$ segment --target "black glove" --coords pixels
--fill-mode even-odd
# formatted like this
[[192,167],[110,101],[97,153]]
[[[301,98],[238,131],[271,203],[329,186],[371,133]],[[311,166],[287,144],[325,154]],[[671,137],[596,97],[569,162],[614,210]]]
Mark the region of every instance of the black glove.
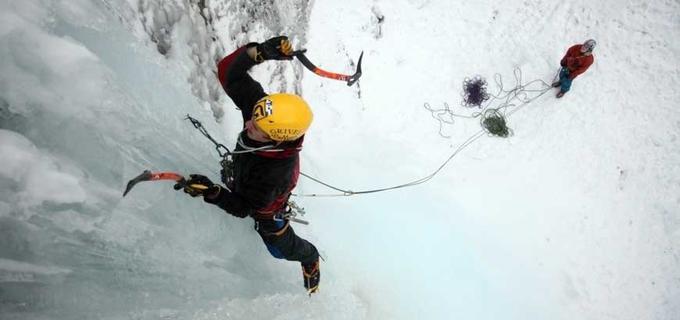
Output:
[[292,53],[293,53],[292,45],[286,36],[278,36],[261,43],[256,46],[257,53],[256,54],[255,61],[259,63],[266,60],[289,60],[293,59]]
[[173,188],[177,190],[183,189],[185,193],[189,194],[190,196],[195,197],[201,195],[208,197],[216,197],[221,190],[220,186],[215,184],[209,179],[202,175],[195,174],[191,174],[190,179],[176,183]]

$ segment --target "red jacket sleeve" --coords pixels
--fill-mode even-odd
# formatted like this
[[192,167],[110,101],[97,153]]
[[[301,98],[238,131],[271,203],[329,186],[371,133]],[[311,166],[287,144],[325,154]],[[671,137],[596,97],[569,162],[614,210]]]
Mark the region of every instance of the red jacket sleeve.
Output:
[[564,57],[561,59],[560,63],[563,67],[568,65],[568,60],[576,56],[580,53],[580,45],[577,44],[569,48]]
[[250,76],[247,71],[257,63],[248,56],[246,50],[251,47],[257,45],[256,43],[251,43],[238,49],[218,62],[218,71],[217,76],[225,91],[242,113],[244,123],[252,117],[252,110],[256,102],[267,95],[264,91],[261,85]]

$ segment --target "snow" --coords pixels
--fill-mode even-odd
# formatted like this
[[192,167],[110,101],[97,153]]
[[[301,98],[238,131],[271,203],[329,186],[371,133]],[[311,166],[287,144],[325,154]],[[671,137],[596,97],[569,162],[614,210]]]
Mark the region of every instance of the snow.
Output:
[[41,154],[33,144],[24,137],[14,132],[0,129],[0,160],[4,165],[0,173],[0,177],[19,185],[13,191],[16,198],[12,199],[18,204],[35,205],[47,201],[58,203],[76,203],[84,201],[85,192],[78,182],[78,178],[66,172],[59,170],[59,165],[48,155]]
[[[679,91],[680,3],[669,1],[547,1],[454,3],[449,1],[277,1],[269,7],[252,0],[212,1],[69,1],[31,0],[0,4],[0,319],[272,319],[676,319],[680,313],[680,143]],[[558,101],[551,89],[507,118],[514,135],[506,139],[483,136],[454,157],[431,181],[415,187],[354,197],[298,197],[294,200],[305,207],[310,226],[294,225],[295,231],[315,244],[325,258],[320,292],[310,298],[303,291],[298,264],[271,258],[247,219],[239,220],[171,189],[171,182],[145,182],[121,199],[125,183],[145,169],[205,174],[219,180],[218,158],[213,145],[182,118],[188,113],[200,120],[217,140],[231,147],[241,126],[240,116],[213,77],[214,62],[244,43],[262,40],[285,33],[322,69],[351,74],[360,53],[364,51],[363,76],[355,86],[316,76],[294,62],[267,62],[251,72],[268,92],[293,92],[302,95],[314,108],[315,120],[304,143],[302,171],[335,186],[355,191],[398,185],[429,175],[468,138],[481,130],[478,119],[459,119],[441,129],[424,105],[440,108],[446,103],[457,113],[473,112],[460,106],[462,79],[481,74],[496,93],[495,74],[501,75],[505,89],[515,87],[514,70],[522,70],[522,83],[537,79],[550,82],[567,47],[590,38],[596,39],[595,64],[575,81],[571,91]],[[296,194],[336,194],[311,180],[301,178]]]
[[47,267],[5,259],[0,259],[0,283],[7,282],[31,282],[35,281],[36,277],[43,276],[50,276],[70,273],[70,270],[51,266],[52,267]]

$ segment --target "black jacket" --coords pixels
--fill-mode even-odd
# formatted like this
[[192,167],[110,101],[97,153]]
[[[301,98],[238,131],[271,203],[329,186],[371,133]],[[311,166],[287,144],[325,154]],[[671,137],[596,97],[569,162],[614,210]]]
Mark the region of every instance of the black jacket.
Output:
[[[234,182],[232,193],[223,188],[216,198],[204,200],[217,205],[233,215],[241,217],[251,216],[257,219],[270,219],[284,208],[292,190],[296,185],[299,174],[299,154],[304,136],[295,141],[280,143],[271,150],[234,154]],[[218,77],[225,91],[241,111],[244,123],[251,119],[254,104],[267,95],[260,84],[246,72],[257,63],[251,59],[246,52],[247,48],[258,45],[252,43],[238,49],[218,63]],[[274,145],[274,143],[262,143],[249,139],[245,131],[240,133],[240,140],[249,147],[255,148],[267,145]],[[238,144],[234,151],[241,151],[245,148]]]

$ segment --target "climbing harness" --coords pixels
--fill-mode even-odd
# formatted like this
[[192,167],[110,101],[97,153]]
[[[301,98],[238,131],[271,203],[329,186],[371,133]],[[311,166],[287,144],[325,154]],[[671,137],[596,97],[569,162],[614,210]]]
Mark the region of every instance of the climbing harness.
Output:
[[274,221],[283,221],[288,220],[302,224],[307,225],[310,223],[305,220],[295,217],[298,215],[304,216],[306,212],[304,208],[299,206],[293,201],[289,200],[286,205],[285,210],[281,211],[274,216]]
[[[237,144],[245,150],[236,150],[232,151],[223,144],[216,141],[207,131],[200,121],[187,114],[185,120],[189,120],[192,124],[200,133],[214,144],[217,152],[222,159],[220,161],[222,181],[227,189],[231,192],[230,187],[233,187],[235,170],[235,164],[233,158],[233,154],[239,154],[257,152],[270,152],[283,151],[283,149],[278,149],[271,145],[255,148],[246,145],[240,136],[237,140]],[[299,214],[304,217],[305,212],[304,208],[300,207],[293,201],[288,200],[284,209],[276,215],[274,219],[287,219],[291,221],[307,225],[307,221],[295,217]]]

